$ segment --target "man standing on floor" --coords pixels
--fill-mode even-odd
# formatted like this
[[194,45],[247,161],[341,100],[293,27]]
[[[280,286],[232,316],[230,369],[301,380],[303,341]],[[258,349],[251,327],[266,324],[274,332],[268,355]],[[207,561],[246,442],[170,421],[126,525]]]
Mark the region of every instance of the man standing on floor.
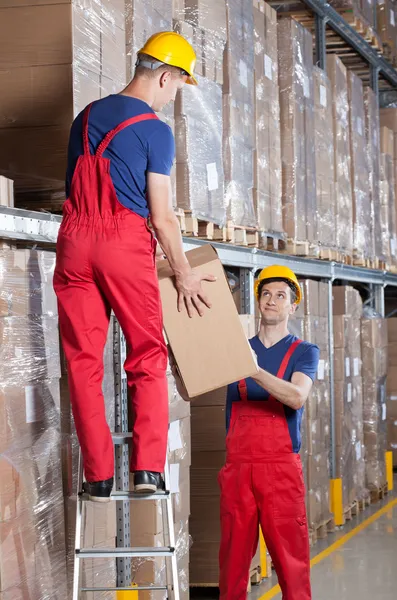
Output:
[[161,32],[151,37],[139,53],[134,78],[124,91],[92,103],[74,121],[70,134],[64,215],[58,239],[54,287],[58,298],[60,331],[67,362],[71,402],[83,459],[86,482],[84,486],[91,500],[108,501],[113,486],[114,452],[112,437],[106,421],[102,388],[104,347],[106,342],[111,309],[115,314],[126,337],[128,351],[125,367],[133,408],[133,454],[131,470],[134,474],[134,490],[140,492],[152,492],[162,485],[161,475],[165,463],[168,427],[167,352],[163,337],[161,304],[155,265],[156,241],[147,224],[149,214],[155,232],[175,274],[179,310],[187,309],[190,316],[210,306],[200,284],[204,280],[213,281],[214,277],[200,275],[191,269],[184,253],[179,225],[172,207],[170,174],[175,154],[174,138],[170,128],[155,115],[174,98],[185,83],[196,84],[193,74],[196,60],[195,51],[183,37],[173,32]]
[[299,452],[301,444],[300,430],[304,403],[308,398],[318,367],[319,347],[300,340],[288,332],[288,317],[294,313],[301,300],[301,290],[295,274],[287,267],[273,266],[262,270],[256,283],[256,292],[261,318],[260,333],[249,341],[257,357],[259,369],[257,375],[229,386],[226,411],[228,432],[226,442],[227,454],[226,463],[219,475],[221,494],[220,600],[245,600],[250,564],[256,551],[260,525],[278,577],[284,600],[311,600],[309,541],[305,504],[305,489]]

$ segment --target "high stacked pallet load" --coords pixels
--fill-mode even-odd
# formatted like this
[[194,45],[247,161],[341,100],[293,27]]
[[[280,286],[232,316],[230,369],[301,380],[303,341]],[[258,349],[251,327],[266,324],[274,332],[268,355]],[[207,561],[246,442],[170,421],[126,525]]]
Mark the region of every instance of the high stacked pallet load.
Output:
[[7,0],[0,5],[0,87],[2,91],[0,101],[0,173],[15,180],[16,206],[60,210],[64,199],[64,182],[68,137],[72,120],[89,102],[120,90],[125,83],[125,25],[124,2],[99,0],[50,2],[15,2]]
[[[198,81],[198,87],[186,85],[179,93],[175,105],[176,171],[176,195],[178,207],[191,213],[193,217],[222,226],[226,220],[225,191],[222,152],[222,119],[223,97],[222,91],[223,75],[223,56],[226,34],[226,9],[224,3],[192,2],[187,3],[185,11],[178,15],[186,20],[174,20],[174,29],[186,37],[194,47],[197,55],[197,65],[195,71]],[[210,238],[214,235],[211,230],[202,232]],[[191,232],[187,226],[187,233],[198,233],[193,228]]]
[[365,118],[363,85],[360,78],[352,72],[348,72],[348,79],[350,142],[353,212],[353,260],[356,265],[366,266],[367,260],[374,258],[371,243],[367,243],[372,239],[372,215],[369,191],[369,167],[367,159],[365,125]]
[[[218,561],[220,537],[220,491],[218,483],[218,475],[225,462],[226,417],[225,410],[227,388],[222,388],[194,399],[191,409],[192,439],[191,500],[190,532],[193,540],[190,556],[190,586],[210,586],[217,587],[219,579],[219,568]],[[241,318],[248,338],[253,337],[256,333],[254,316],[242,314]],[[258,552],[251,563],[251,571],[258,573],[260,561]]]
[[350,516],[350,510],[357,500],[361,500],[366,496],[365,485],[364,441],[363,420],[363,396],[361,366],[361,328],[362,302],[358,291],[348,286],[342,286],[333,288],[334,350],[334,373],[336,456],[336,477],[342,479],[343,502],[344,515]]
[[254,203],[257,226],[262,232],[279,234],[283,232],[281,197],[281,161],[280,116],[278,77],[277,39],[277,12],[260,0],[253,0],[255,51],[255,130],[256,140],[254,156]]
[[326,534],[332,522],[329,504],[329,472],[330,422],[330,391],[329,368],[328,329],[328,285],[310,280],[300,280],[303,293],[303,304],[294,317],[290,322],[290,331],[302,339],[317,345],[320,349],[320,359],[316,382],[305,405],[302,423],[302,442],[301,455],[307,493],[306,497],[308,521],[312,542]]
[[366,477],[366,486],[370,492],[373,502],[384,496],[383,492],[386,482],[385,455],[387,443],[386,420],[387,416],[386,395],[386,382],[388,354],[387,321],[374,315],[369,315],[362,319],[361,328],[363,395],[363,415]]
[[365,116],[366,147],[368,167],[369,189],[371,209],[371,213],[372,231],[369,246],[372,255],[376,261],[382,257],[382,239],[381,216],[380,191],[380,124],[377,94],[371,88],[367,87],[364,92]]
[[397,8],[395,0],[378,0],[377,7],[377,30],[383,46],[383,52],[386,58],[394,65],[396,60],[397,40]]
[[65,537],[61,463],[60,407],[60,354],[57,323],[57,308],[52,286],[55,258],[54,253],[43,251],[5,248],[0,251],[0,479],[0,596],[2,600],[25,600],[26,598],[64,600],[67,596]]
[[14,208],[14,184],[12,180],[0,175],[0,206],[10,208]]
[[396,189],[395,185],[394,152],[394,135],[392,131],[386,127],[382,127],[380,134],[380,204],[381,202],[380,212],[382,257],[385,262],[384,267],[396,262],[397,247],[396,240],[396,214],[395,195]]
[[316,178],[317,220],[317,239],[320,249],[320,257],[331,259],[336,256],[335,251],[337,247],[336,230],[335,177],[332,106],[332,94],[330,81],[322,69],[313,67],[314,91],[315,156]]
[[254,176],[253,169],[253,154],[255,146],[254,115],[254,33],[252,0],[226,0],[227,30],[227,40],[224,58],[223,111],[223,150],[225,181],[225,195],[228,220],[235,226],[256,227],[256,220],[253,199]]
[[[169,391],[169,418],[168,457],[170,468],[171,493],[173,505],[174,527],[175,532],[179,582],[181,599],[188,600],[189,596],[189,559],[190,541],[189,532],[190,498],[191,431],[190,424],[190,403],[183,400],[177,392],[174,378],[169,370],[167,374]],[[165,506],[162,512],[161,504],[157,501],[136,502],[130,515],[131,531],[131,545],[145,547],[164,546],[168,543],[165,534],[166,528],[162,516]],[[166,572],[166,563],[164,558],[148,559],[133,559],[132,564],[132,579],[135,584],[143,586],[158,585],[166,585],[167,578],[171,577],[171,571]],[[166,593],[152,592],[148,590],[139,592],[139,597],[145,600],[159,600],[167,597]]]
[[368,39],[374,34],[375,26],[375,6],[376,4],[374,0],[330,0],[329,4],[341,13],[351,26]]
[[282,195],[284,228],[290,241],[289,250],[294,254],[312,255],[317,253],[316,186],[315,172],[314,119],[313,58],[313,40],[311,34],[294,20],[287,18],[281,20],[278,25],[279,71],[281,127],[282,169]]
[[387,319],[388,337],[388,360],[387,383],[387,407],[386,411],[387,419],[387,450],[393,452],[393,466],[397,467],[397,318]]
[[347,69],[336,55],[327,55],[327,72],[330,79],[332,88],[334,153],[336,213],[336,227],[337,245],[341,261],[352,255],[353,245],[353,212],[351,178],[351,168],[349,118],[348,85]]

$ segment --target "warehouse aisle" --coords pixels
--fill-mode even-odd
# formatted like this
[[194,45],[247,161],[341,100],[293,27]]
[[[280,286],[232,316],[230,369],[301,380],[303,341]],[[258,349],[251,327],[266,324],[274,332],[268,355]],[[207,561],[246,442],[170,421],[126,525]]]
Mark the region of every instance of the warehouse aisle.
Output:
[[[313,600],[348,600],[355,598],[362,600],[395,600],[397,585],[397,498],[395,493],[387,496],[383,502],[373,506],[360,517],[355,519],[338,532],[328,536],[326,540],[317,543],[312,552],[312,578]],[[276,576],[254,588],[249,596],[249,600],[281,600]]]

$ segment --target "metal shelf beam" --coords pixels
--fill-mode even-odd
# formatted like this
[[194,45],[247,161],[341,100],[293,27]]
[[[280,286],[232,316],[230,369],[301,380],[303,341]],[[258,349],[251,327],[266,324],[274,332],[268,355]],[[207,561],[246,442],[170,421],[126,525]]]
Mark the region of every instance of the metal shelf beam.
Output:
[[383,76],[393,87],[397,88],[397,71],[374,49],[367,42],[356,30],[351,27],[339,13],[323,0],[302,0],[303,3],[316,15],[325,19],[328,25],[374,68],[378,70],[379,74]]

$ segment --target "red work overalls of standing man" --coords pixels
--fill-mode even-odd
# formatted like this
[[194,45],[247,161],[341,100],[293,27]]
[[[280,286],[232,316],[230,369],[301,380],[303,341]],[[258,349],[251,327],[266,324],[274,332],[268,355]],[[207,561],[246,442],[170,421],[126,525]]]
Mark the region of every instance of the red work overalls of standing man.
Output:
[[319,348],[296,338],[288,332],[288,320],[301,300],[301,290],[295,274],[287,267],[271,266],[262,271],[255,285],[261,317],[260,333],[249,341],[257,356],[259,371],[255,377],[229,386],[227,397],[227,452],[226,463],[219,475],[221,496],[220,600],[245,600],[250,564],[256,551],[260,525],[278,577],[283,600],[311,600],[309,544],[305,504],[305,490],[299,453],[300,447],[300,428],[304,404],[309,394],[318,366]]
[[127,358],[124,366],[132,401],[133,433],[133,452],[131,470],[134,474],[134,490],[140,492],[152,492],[161,486],[166,453],[168,426],[167,351],[162,332],[162,313],[155,264],[156,242],[147,224],[149,215],[158,240],[174,271],[180,311],[185,307],[191,316],[196,309],[201,315],[208,302],[202,291],[201,281],[215,279],[196,274],[190,267],[184,253],[179,225],[172,207],[170,174],[175,154],[174,138],[169,127],[156,116],[185,83],[196,84],[193,74],[196,58],[194,50],[183,37],[173,32],[161,32],[151,37],[139,53],[134,78],[123,92],[96,101],[79,115],[72,125],[69,144],[66,190],[67,196],[57,247],[57,260],[54,285],[58,300],[61,338],[67,361],[70,395],[76,428],[82,452],[86,481],[84,487],[91,500],[108,501],[113,486],[114,466],[114,450],[111,434],[106,421],[102,384],[104,367],[103,358],[111,311],[116,315],[127,340]]

